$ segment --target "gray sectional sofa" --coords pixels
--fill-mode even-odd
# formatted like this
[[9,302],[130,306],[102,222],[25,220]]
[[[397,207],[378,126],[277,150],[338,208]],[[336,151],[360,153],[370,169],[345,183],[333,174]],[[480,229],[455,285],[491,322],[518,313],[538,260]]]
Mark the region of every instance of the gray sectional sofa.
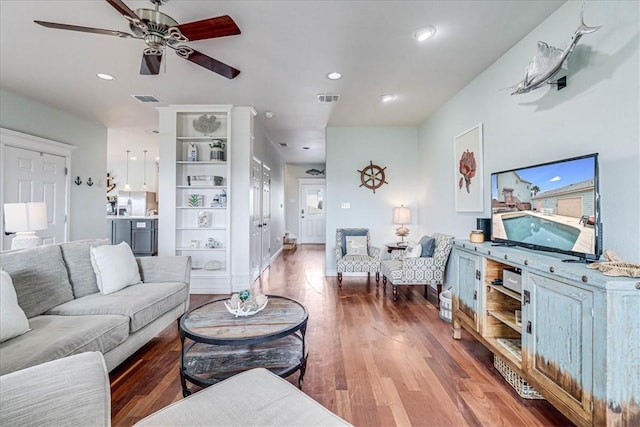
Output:
[[90,247],[109,243],[105,240],[85,240],[0,253],[0,267],[10,274],[18,299],[18,303],[28,318],[30,331],[0,344],[0,375],[71,355],[89,351],[98,351],[103,354],[108,370],[112,370],[184,313],[188,307],[191,261],[190,257],[154,257],[136,258],[143,283],[129,286],[115,293],[104,295],[99,292],[90,257]]

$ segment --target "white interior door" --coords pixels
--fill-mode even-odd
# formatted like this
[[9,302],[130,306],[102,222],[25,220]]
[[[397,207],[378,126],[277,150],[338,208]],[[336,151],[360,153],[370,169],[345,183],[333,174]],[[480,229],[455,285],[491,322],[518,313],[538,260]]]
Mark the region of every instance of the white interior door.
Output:
[[325,181],[323,179],[310,183],[301,181],[299,185],[300,191],[300,244],[325,244],[325,230],[326,226],[325,219]]
[[262,234],[261,201],[261,162],[253,157],[251,165],[251,184],[250,207],[251,214],[250,255],[250,268],[253,281],[261,274],[261,256]]
[[[43,243],[47,244],[65,241],[66,231],[66,219],[65,215],[66,205],[66,157],[10,146],[5,146],[3,160],[3,203],[30,202],[45,202],[47,207],[48,229],[36,232],[43,239]],[[3,234],[3,249],[10,249],[12,236],[7,236]]]
[[270,173],[270,168],[263,164],[262,167],[262,210],[261,215],[262,223],[261,232],[262,236],[261,265],[261,272],[265,270],[270,264],[271,253],[270,250],[270,186],[271,182]]

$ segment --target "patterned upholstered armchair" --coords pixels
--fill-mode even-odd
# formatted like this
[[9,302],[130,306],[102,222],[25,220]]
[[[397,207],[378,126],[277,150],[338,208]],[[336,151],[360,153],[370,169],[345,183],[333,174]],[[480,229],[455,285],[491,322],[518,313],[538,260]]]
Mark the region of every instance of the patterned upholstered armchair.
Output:
[[[438,295],[440,294],[445,275],[445,269],[452,247],[453,241],[453,237],[439,233],[435,233],[433,237],[434,250],[432,256],[423,256],[412,258],[407,257],[405,252],[400,250],[393,251],[391,260],[382,261],[381,265],[381,269],[383,277],[383,288],[386,288],[387,281],[390,281],[393,287],[393,300],[397,301],[397,286],[402,285],[425,285],[425,299],[427,295],[427,286],[434,283],[437,287]],[[423,247],[429,243],[430,238],[426,236],[421,239],[422,251],[422,255],[425,255],[425,250],[429,252],[428,248]]]
[[[369,229],[363,228],[340,228],[336,230],[336,261],[339,286],[341,286],[342,278],[342,274],[346,272],[367,272],[369,277],[371,273],[376,273],[376,282],[379,282],[380,273],[380,248],[370,246],[370,240]],[[360,251],[357,250],[358,240],[361,240],[366,235],[366,247],[362,247]],[[349,251],[355,247],[356,251]],[[348,252],[356,252],[353,254]]]

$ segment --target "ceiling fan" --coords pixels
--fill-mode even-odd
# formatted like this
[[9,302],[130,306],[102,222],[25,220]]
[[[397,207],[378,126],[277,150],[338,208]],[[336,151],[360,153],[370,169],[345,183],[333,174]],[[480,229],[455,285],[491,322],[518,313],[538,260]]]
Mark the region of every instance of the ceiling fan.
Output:
[[128,20],[130,28],[133,34],[116,30],[110,30],[34,20],[37,24],[50,28],[84,32],[128,38],[143,39],[147,46],[143,52],[140,74],[145,75],[155,75],[159,73],[165,46],[173,49],[179,57],[190,61],[225,77],[232,80],[240,74],[239,70],[195,50],[188,46],[181,44],[190,41],[222,37],[240,34],[240,30],[231,17],[226,15],[183,24],[179,24],[171,17],[159,11],[159,6],[164,4],[169,0],[149,0],[155,5],[155,9],[138,9],[134,12],[120,0],[105,0]]

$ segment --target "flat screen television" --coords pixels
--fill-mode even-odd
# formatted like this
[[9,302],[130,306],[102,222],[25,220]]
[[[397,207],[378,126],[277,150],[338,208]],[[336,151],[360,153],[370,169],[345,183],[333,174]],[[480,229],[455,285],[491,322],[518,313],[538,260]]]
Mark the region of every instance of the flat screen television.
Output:
[[601,243],[602,235],[598,183],[598,153],[492,173],[491,177],[492,193],[492,240],[498,244],[515,245],[536,250],[557,252],[578,257],[578,260],[570,259],[566,261],[580,261],[589,262],[599,259],[602,250]]

